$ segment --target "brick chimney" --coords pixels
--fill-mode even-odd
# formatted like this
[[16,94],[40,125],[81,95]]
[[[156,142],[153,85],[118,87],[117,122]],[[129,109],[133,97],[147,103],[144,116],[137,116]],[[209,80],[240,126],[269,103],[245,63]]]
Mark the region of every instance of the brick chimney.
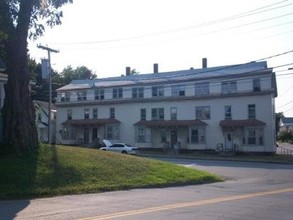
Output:
[[202,68],[207,68],[207,58],[202,58]]
[[130,75],[131,71],[131,68],[130,67],[126,67],[126,76]]
[[154,63],[153,67],[154,73],[158,73],[158,69],[159,67],[157,63]]

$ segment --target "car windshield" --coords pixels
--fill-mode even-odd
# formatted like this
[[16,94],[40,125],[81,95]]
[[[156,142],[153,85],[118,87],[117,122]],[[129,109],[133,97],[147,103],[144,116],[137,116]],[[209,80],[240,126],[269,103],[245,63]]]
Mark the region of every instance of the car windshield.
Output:
[[128,147],[134,147],[128,144],[124,144]]

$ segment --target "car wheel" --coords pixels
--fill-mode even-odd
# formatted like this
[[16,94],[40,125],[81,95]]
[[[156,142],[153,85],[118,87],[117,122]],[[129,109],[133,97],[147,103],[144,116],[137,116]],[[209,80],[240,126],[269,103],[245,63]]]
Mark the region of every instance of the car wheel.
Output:
[[127,154],[127,151],[122,151],[122,154]]

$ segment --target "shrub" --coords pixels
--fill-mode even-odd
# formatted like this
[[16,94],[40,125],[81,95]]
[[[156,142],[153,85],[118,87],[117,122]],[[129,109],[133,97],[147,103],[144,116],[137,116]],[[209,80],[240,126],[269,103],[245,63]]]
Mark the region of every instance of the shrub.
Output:
[[283,142],[287,142],[292,144],[293,142],[293,131],[291,130],[287,131],[283,130],[285,131],[281,131],[278,136],[279,137],[277,137],[279,141]]

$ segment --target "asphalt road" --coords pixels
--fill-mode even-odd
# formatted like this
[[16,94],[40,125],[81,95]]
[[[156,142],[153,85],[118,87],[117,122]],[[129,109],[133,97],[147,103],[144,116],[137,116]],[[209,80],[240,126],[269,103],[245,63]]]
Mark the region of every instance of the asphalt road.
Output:
[[208,161],[177,159],[164,159],[181,165],[203,170],[218,174],[224,177],[226,181],[220,183],[179,187],[160,188],[152,189],[141,189],[95,194],[66,196],[43,199],[20,201],[0,201],[0,219],[77,219],[88,220],[109,219],[130,220],[138,219],[142,220],[147,219],[157,220],[162,219],[174,220],[183,219],[252,219],[292,219],[293,213],[293,165],[284,164],[240,162],[220,161]]

